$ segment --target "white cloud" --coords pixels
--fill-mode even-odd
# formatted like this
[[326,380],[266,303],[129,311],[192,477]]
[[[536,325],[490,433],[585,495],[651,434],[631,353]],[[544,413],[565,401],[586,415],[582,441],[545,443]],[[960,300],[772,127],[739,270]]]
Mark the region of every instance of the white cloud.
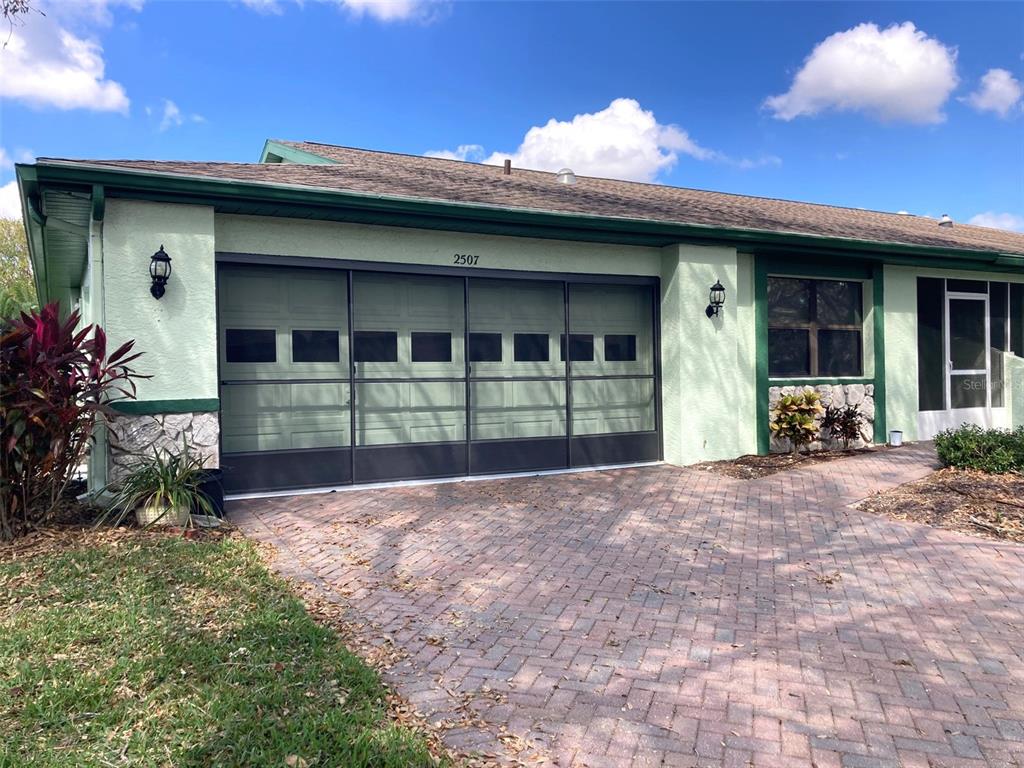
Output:
[[942,122],[945,118],[942,109],[958,82],[956,70],[957,50],[929,37],[909,21],[880,30],[874,23],[861,24],[851,29],[833,34],[817,45],[804,62],[786,93],[770,97],[764,103],[776,118],[788,121],[800,116],[812,116],[828,110],[864,112],[883,121],[902,121],[921,124]]
[[[20,101],[34,107],[54,107],[61,110],[86,109],[94,111],[128,113],[130,101],[121,83],[106,78],[102,47],[98,41],[87,36],[79,36],[57,21],[60,15],[47,6],[47,15],[27,14],[23,24],[13,26],[6,46],[0,53],[0,97]],[[95,14],[106,13],[107,3],[93,2],[81,6],[75,3],[57,6],[53,9],[74,9],[78,14],[84,8]]]
[[21,201],[16,180],[13,180],[0,187],[0,219],[22,219]]
[[369,16],[385,22],[415,19],[422,19],[425,15],[429,15],[431,4],[422,0],[335,0],[341,5],[356,16]]
[[979,226],[1018,232],[1024,232],[1024,216],[1021,216],[1005,212],[996,212],[988,211],[973,216],[967,223]]
[[496,152],[486,155],[484,147],[478,144],[464,144],[453,150],[430,150],[427,156],[499,165],[510,158],[514,167],[553,171],[567,166],[580,175],[649,182],[673,167],[682,154],[699,160],[721,162],[744,170],[781,164],[781,158],[771,155],[755,159],[735,159],[721,152],[702,146],[676,125],[658,123],[652,111],[643,109],[635,99],[621,98],[613,100],[608,107],[597,112],[579,114],[566,122],[552,118],[544,125],[530,128],[518,148],[512,152]]
[[277,0],[242,0],[243,5],[259,13],[270,15],[280,15],[284,10]]
[[431,150],[424,153],[425,156],[437,158],[477,162],[482,161],[485,155],[485,150],[483,146],[478,144],[464,144],[459,146],[454,150]]
[[[159,125],[159,130],[163,132],[173,127],[181,126],[187,121],[195,123],[205,123],[205,118],[201,115],[195,113],[187,115],[183,113],[175,102],[169,99],[164,99],[163,104],[161,121]],[[148,106],[145,109],[147,116],[151,116],[154,110]]]
[[994,68],[987,71],[980,81],[978,89],[966,97],[965,101],[978,111],[993,111],[1002,117],[1006,117],[1021,102],[1024,91],[1020,82],[1007,70],[999,68]]
[[13,155],[7,152],[5,148],[0,147],[0,172],[11,170],[15,163],[31,163],[34,159],[34,155],[31,150],[21,149],[16,150]]
[[[419,21],[431,21],[447,4],[442,0],[318,0],[335,5],[346,10],[353,16],[359,18],[366,16],[383,22],[404,21],[414,20]],[[285,4],[303,5],[303,0],[240,0],[244,5],[259,13],[270,15],[279,15],[285,11]]]

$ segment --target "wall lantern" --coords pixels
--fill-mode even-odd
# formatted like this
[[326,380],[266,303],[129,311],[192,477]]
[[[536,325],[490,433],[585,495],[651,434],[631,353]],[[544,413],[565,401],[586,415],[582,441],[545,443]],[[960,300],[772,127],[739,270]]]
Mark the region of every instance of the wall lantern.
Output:
[[159,299],[164,295],[166,284],[171,274],[171,259],[161,245],[159,250],[151,256],[150,272],[152,283],[150,290],[151,294],[155,299]]
[[716,280],[715,284],[710,288],[709,303],[705,311],[708,318],[718,316],[721,308],[724,304],[725,298],[725,290],[720,281]]

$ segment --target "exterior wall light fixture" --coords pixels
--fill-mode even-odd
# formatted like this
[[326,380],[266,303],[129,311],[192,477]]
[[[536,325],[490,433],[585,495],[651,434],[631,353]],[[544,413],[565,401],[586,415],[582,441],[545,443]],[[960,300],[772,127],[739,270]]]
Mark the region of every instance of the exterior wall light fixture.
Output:
[[719,315],[721,307],[725,304],[725,290],[720,281],[716,280],[715,284],[710,288],[709,299],[709,303],[705,311],[708,319]]
[[151,256],[150,271],[152,282],[150,290],[152,296],[156,299],[160,299],[165,294],[165,287],[171,274],[171,258],[164,250],[163,245],[161,245],[159,250]]

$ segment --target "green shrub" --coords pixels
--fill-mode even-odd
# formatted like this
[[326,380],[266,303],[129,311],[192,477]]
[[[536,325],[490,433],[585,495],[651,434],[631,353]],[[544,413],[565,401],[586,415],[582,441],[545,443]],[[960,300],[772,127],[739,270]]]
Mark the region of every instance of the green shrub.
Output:
[[976,425],[965,424],[955,429],[944,430],[935,437],[935,443],[938,456],[944,465],[965,469],[973,469],[993,473],[1017,472],[1024,471],[1024,427],[1018,427],[1012,431],[999,429],[984,429]]
[[777,438],[788,440],[794,454],[798,453],[801,447],[809,444],[818,438],[820,429],[817,419],[824,413],[819,393],[814,392],[803,392],[798,394],[782,396],[770,414],[769,428]]

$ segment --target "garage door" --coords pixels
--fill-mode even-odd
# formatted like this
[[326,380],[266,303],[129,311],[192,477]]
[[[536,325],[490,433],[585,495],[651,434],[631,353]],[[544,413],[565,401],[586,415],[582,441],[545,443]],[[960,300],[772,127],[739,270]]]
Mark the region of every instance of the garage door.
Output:
[[226,489],[237,492],[574,467],[653,460],[660,456],[656,346],[656,286],[651,280],[573,278],[550,280],[235,264],[222,264],[218,273],[222,450]]

